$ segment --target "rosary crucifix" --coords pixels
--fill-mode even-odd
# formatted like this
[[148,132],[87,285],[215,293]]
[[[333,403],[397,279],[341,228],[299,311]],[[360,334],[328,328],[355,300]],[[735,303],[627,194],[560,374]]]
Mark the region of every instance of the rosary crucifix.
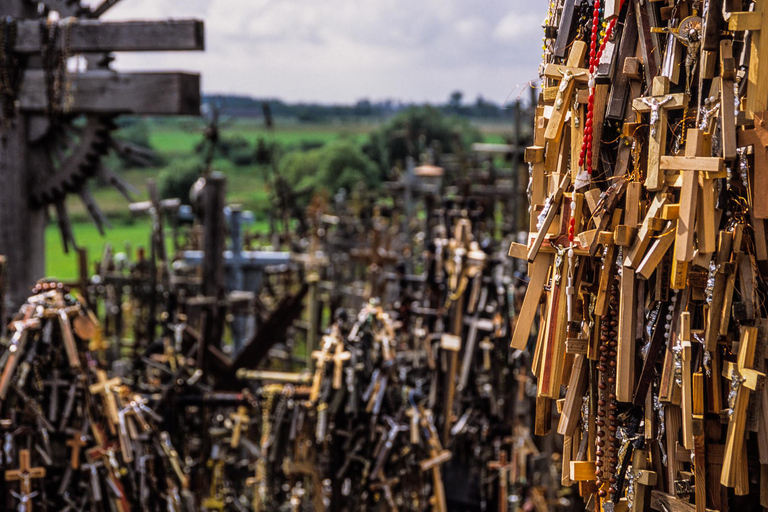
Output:
[[572,79],[582,76],[587,73],[583,71],[575,73],[570,69],[563,70],[562,68],[558,68],[557,72],[558,71],[562,76],[558,90],[558,99],[555,106],[557,110],[561,109],[564,103],[565,93],[569,86]]
[[655,138],[659,119],[659,113],[660,107],[669,102],[672,98],[669,94],[660,100],[653,97],[641,97],[640,100],[650,108],[650,118],[651,136]]

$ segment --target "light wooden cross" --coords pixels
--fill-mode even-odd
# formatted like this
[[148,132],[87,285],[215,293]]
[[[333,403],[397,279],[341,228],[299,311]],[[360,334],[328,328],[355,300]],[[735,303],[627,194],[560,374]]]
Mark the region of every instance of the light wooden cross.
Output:
[[[31,494],[31,480],[43,478],[46,476],[46,469],[43,467],[31,467],[30,462],[30,451],[24,449],[19,451],[19,468],[16,470],[5,470],[5,481],[20,481],[21,496],[25,496]],[[31,502],[27,504],[27,512],[31,512]]]
[[731,393],[735,393],[730,420],[728,425],[723,463],[720,482],[724,487],[736,487],[738,473],[747,471],[747,460],[743,458],[747,416],[747,409],[749,401],[750,391],[755,391],[765,375],[752,368],[755,358],[758,334],[758,327],[743,327],[741,334],[737,363],[729,363],[723,375],[732,380]]
[[648,190],[655,191],[661,190],[664,185],[664,180],[660,170],[660,161],[666,150],[667,126],[667,111],[683,109],[687,104],[687,98],[683,93],[669,94],[670,83],[668,78],[658,75],[653,81],[652,92],[651,96],[633,99],[633,109],[640,113],[650,113],[650,136],[648,146],[648,161],[645,185]]
[[334,371],[332,384],[334,389],[340,389],[342,386],[344,362],[349,360],[351,357],[351,352],[345,350],[341,341],[337,341],[336,345],[335,352],[332,358],[334,362]]
[[565,66],[550,64],[544,69],[544,77],[560,81],[554,107],[545,132],[545,140],[549,143],[556,144],[562,136],[566,115],[570,109],[577,82],[586,84],[589,78],[589,70],[581,67],[587,52],[587,44],[582,41],[575,41],[572,46],[567,62]]
[[[631,495],[632,510],[637,512],[646,510],[646,506],[649,496],[649,489],[656,485],[657,479],[657,474],[649,469],[648,455],[646,450],[636,449],[633,451],[631,476],[634,489]],[[630,495],[628,491],[628,502],[630,499]]]
[[[711,136],[700,130],[690,129],[687,134],[685,156],[661,156],[660,169],[664,171],[679,171],[682,178],[680,194],[680,205],[675,240],[675,250],[674,259],[679,262],[689,263],[693,258],[696,246],[694,242],[695,225],[699,208],[699,179],[705,187],[705,181],[712,183],[717,179],[726,177],[725,163],[723,159],[701,155],[709,153],[711,146]],[[707,195],[706,200],[706,208],[702,210],[703,217],[698,220],[710,227],[708,231],[715,232],[714,220],[715,212],[714,198]],[[711,251],[714,240],[706,244]],[[705,202],[702,194],[702,202]]]
[[116,400],[114,393],[114,389],[122,384],[121,379],[117,377],[110,379],[107,378],[107,373],[100,369],[96,371],[98,382],[89,386],[90,393],[94,395],[100,394],[104,405],[110,431],[113,435],[117,433],[116,428],[119,422],[119,413]]
[[[62,177],[54,174],[53,164],[43,151],[30,151],[35,135],[44,134],[48,121],[44,113],[48,105],[46,78],[39,56],[43,47],[37,3],[20,0],[6,0],[0,6],[0,18],[10,17],[17,23],[18,35],[12,50],[27,66],[19,70],[23,77],[18,93],[19,114],[4,134],[6,143],[0,153],[0,168],[4,169],[4,185],[0,193],[0,215],[5,220],[0,227],[0,252],[8,257],[9,294],[13,303],[21,304],[26,297],[30,286],[44,275],[44,239],[46,209],[31,204],[31,198],[42,182],[54,183]],[[148,115],[199,115],[199,75],[180,73],[117,73],[107,69],[89,69],[71,75],[69,111],[72,115],[88,114],[109,116],[121,114]],[[192,20],[117,22],[102,22],[94,19],[67,22],[67,52],[71,55],[86,54],[89,61],[97,62],[99,54],[115,52],[176,51],[202,50],[204,46],[203,22]],[[58,2],[69,16],[72,2]],[[100,12],[87,14],[98,16]]]
[[239,406],[236,411],[229,416],[234,422],[230,444],[231,448],[237,448],[239,445],[243,428],[247,429],[249,424],[250,418],[247,413],[247,408],[244,406]]
[[750,12],[732,12],[726,16],[728,23],[728,29],[732,31],[740,31],[749,30],[752,40],[750,55],[747,91],[745,108],[749,119],[757,112],[768,110],[768,65],[761,63],[761,57],[768,54],[768,5],[764,2],[755,2],[754,11]]

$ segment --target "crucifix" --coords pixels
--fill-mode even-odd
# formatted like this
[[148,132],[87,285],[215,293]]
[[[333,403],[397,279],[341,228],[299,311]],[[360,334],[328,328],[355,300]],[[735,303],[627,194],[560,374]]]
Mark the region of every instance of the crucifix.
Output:
[[87,438],[83,432],[76,431],[70,439],[66,441],[65,445],[71,448],[70,461],[70,465],[72,469],[78,469],[80,465],[80,454],[83,447],[87,445]]
[[[43,478],[47,475],[44,467],[31,467],[30,462],[30,451],[24,449],[19,451],[19,468],[16,470],[5,470],[5,481],[20,481],[20,490],[22,496],[28,496],[32,493],[31,488],[31,480]],[[27,511],[31,512],[31,502],[27,502]]]
[[[761,191],[768,190],[768,126],[765,125],[768,120],[768,111],[761,111],[759,112],[754,112],[754,128],[746,130],[742,130],[738,132],[738,145],[742,147],[748,146],[752,146],[754,163],[753,170],[752,185],[751,189],[755,191]],[[752,210],[754,217],[761,220],[768,218],[768,201],[756,201],[750,196]]]
[[566,65],[562,66],[551,64],[547,65],[544,71],[544,77],[559,81],[558,91],[555,100],[555,105],[545,131],[545,139],[548,143],[557,144],[562,136],[566,115],[570,108],[577,83],[586,84],[589,78],[588,70],[581,67],[587,52],[587,44],[582,41],[574,41]]
[[509,470],[511,466],[508,460],[506,449],[501,449],[499,455],[499,460],[489,462],[488,467],[489,469],[498,471],[499,482],[498,509],[499,512],[507,512],[508,508],[508,494]]
[[669,78],[658,76],[653,80],[652,95],[634,99],[633,104],[634,110],[640,113],[650,113],[650,138],[648,144],[648,164],[645,185],[648,190],[657,191],[663,187],[664,183],[663,176],[660,171],[660,158],[666,151],[667,127],[667,111],[672,110],[677,110],[685,108],[687,104],[687,96],[681,93],[669,94]]
[[747,471],[747,461],[744,457],[744,447],[746,431],[747,414],[750,392],[757,389],[765,375],[753,369],[758,336],[758,327],[743,327],[739,345],[737,364],[729,363],[724,375],[731,380],[729,399],[729,420],[720,482],[723,486],[732,487],[736,486],[739,473]]
[[[199,111],[199,76],[185,73],[117,73],[108,68],[112,52],[202,50],[204,46],[202,22],[191,20],[152,22],[100,22],[95,19],[117,2],[109,2],[106,8],[93,11],[77,2],[40,2],[44,19],[38,13],[38,3],[21,0],[8,0],[0,8],[0,16],[16,26],[17,36],[10,46],[18,64],[26,59],[27,65],[14,70],[23,78],[13,91],[16,107],[7,109],[0,153],[0,166],[4,171],[4,184],[0,199],[0,215],[4,220],[0,229],[0,252],[8,257],[9,295],[13,303],[20,304],[35,281],[44,275],[44,233],[47,206],[53,204],[56,208],[63,234],[71,232],[63,201],[68,193],[88,194],[83,182],[97,174],[111,181],[119,179],[100,164],[100,158],[109,146],[112,117],[119,114],[152,115],[197,115]],[[59,88],[48,87],[50,75],[57,72],[44,65],[44,59],[36,58],[40,53],[57,55],[66,67],[67,57],[84,54],[87,69],[67,77]],[[61,22],[50,20],[45,30],[40,29],[51,11],[58,11],[62,16],[77,15],[93,19],[76,19]],[[54,141],[71,138],[67,152],[56,154]],[[72,122],[79,116],[87,120],[82,127]],[[44,33],[60,34],[54,38],[43,38]]]

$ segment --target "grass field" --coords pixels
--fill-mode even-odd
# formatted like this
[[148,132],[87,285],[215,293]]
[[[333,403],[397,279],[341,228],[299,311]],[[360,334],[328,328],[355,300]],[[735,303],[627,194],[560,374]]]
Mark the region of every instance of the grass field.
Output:
[[[67,204],[78,245],[86,248],[91,261],[99,259],[107,241],[119,252],[128,244],[135,250],[139,246],[147,246],[150,234],[150,223],[147,217],[129,218],[128,203],[116,190],[109,188],[96,188],[91,191],[113,226],[103,238],[90,221],[86,210],[76,197],[70,197]],[[268,141],[274,140],[284,147],[298,146],[303,143],[322,144],[342,138],[350,138],[361,143],[377,125],[370,123],[343,123],[301,124],[277,120],[274,130],[267,131],[260,122],[246,119],[222,121],[222,137],[242,136],[252,145],[261,137]],[[134,199],[141,200],[146,199],[146,181],[155,178],[174,160],[199,158],[194,151],[202,136],[205,126],[203,120],[192,118],[150,121],[149,142],[167,165],[145,169],[133,169],[120,172],[120,176],[139,191]],[[256,166],[237,167],[228,160],[218,159],[213,167],[227,176],[227,203],[240,205],[257,213],[257,226],[266,227],[266,218],[263,213],[268,207],[269,193],[265,185],[264,170]],[[77,262],[75,253],[64,254],[58,228],[53,222],[46,230],[46,274],[63,279],[73,279],[77,273]],[[499,123],[478,124],[485,142],[504,143],[506,134],[510,133],[511,126]]]

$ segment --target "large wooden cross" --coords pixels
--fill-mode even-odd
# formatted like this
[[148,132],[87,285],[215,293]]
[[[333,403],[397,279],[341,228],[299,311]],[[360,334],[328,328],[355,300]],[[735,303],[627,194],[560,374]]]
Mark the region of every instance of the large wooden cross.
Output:
[[[26,57],[27,67],[19,70],[23,78],[17,92],[19,112],[4,131],[0,146],[0,170],[3,186],[0,190],[0,252],[7,256],[9,297],[13,303],[20,304],[32,284],[45,274],[44,235],[47,209],[32,199],[36,184],[43,180],[56,184],[58,177],[53,172],[51,158],[42,151],[31,149],[32,140],[49,126],[45,111],[48,104],[46,79],[40,55],[44,45],[36,3],[23,0],[6,0],[0,6],[0,18],[10,17],[17,25],[17,36],[13,49],[16,56]],[[184,73],[117,73],[105,68],[70,74],[71,83],[68,115],[82,114],[112,116],[120,114],[151,115],[198,115],[200,102],[199,75]],[[65,38],[67,55],[83,54],[90,61],[111,52],[136,51],[177,51],[200,50],[204,48],[202,21],[181,21],[101,22],[97,20],[66,21],[66,37],[58,37],[58,47]],[[65,6],[62,18],[70,14]]]
[[768,33],[764,34],[768,29],[768,7],[765,2],[755,2],[754,12],[731,12],[728,18],[729,30],[736,31],[749,30],[752,38],[749,66],[747,94],[745,108],[748,118],[752,118],[754,113],[768,110],[768,66],[760,62],[761,56],[768,54]]
[[669,79],[658,75],[653,81],[652,96],[637,98],[633,101],[633,109],[641,113],[650,113],[650,134],[648,146],[648,165],[645,185],[647,189],[653,191],[659,191],[664,185],[663,175],[660,171],[660,157],[665,154],[667,133],[667,110],[684,108],[687,102],[685,95],[681,93],[669,94]]

